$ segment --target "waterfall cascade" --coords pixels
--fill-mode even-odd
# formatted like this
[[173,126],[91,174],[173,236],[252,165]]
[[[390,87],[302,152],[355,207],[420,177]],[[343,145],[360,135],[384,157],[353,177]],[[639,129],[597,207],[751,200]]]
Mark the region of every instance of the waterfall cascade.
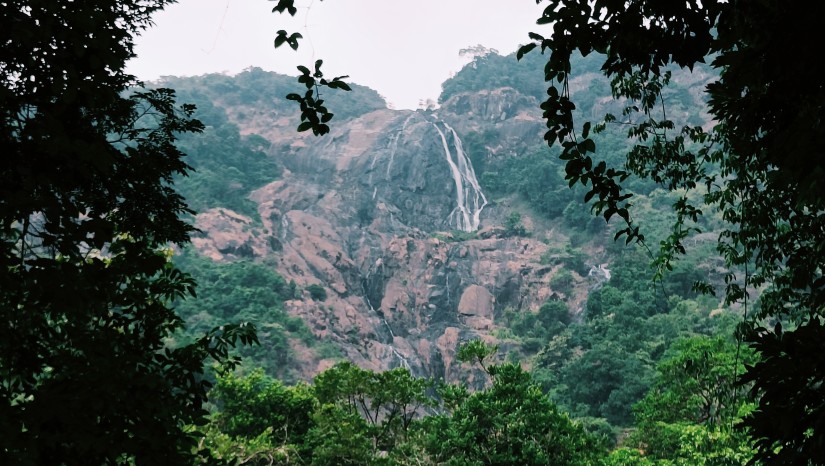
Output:
[[394,356],[399,360],[400,366],[401,367],[411,372],[412,374],[412,370],[408,360],[399,352],[397,350],[394,346],[391,345],[390,347]]
[[[386,180],[390,180],[390,175],[395,156],[399,143],[404,137],[406,134],[406,129],[409,123],[416,115],[415,113],[411,113],[404,121],[400,129],[398,129],[390,136],[388,144],[389,154],[386,171]],[[378,158],[384,152],[376,151],[370,163],[369,172],[368,184],[372,185],[374,169]]]
[[[449,217],[449,225],[458,230],[469,232],[477,230],[480,223],[480,215],[487,202],[475,174],[471,161],[463,150],[461,141],[454,129],[441,120],[433,123],[433,125],[439,134],[441,139],[447,161],[451,171],[456,188],[456,205]],[[452,137],[455,154],[454,158],[446,135],[439,126],[440,123]]]
[[393,164],[396,151],[400,140],[406,133],[406,129],[409,123],[413,118],[417,114],[413,113],[407,117],[403,123],[401,129],[394,136],[392,140],[391,145],[390,157],[387,165],[386,174],[386,179],[389,180],[390,178],[390,172]]
[[[402,355],[396,348],[392,342],[388,344],[394,357],[399,361],[400,367],[406,369],[412,373],[412,369],[407,358]],[[383,322],[387,328],[391,337],[391,340],[394,341],[395,335],[392,329],[386,319],[384,317]]]

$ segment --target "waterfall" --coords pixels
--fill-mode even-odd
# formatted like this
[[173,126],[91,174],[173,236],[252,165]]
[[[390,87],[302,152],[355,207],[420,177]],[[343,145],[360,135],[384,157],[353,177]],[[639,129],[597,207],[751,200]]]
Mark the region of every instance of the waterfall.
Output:
[[404,121],[400,130],[394,134],[391,143],[390,157],[387,166],[386,175],[386,179],[389,180],[390,178],[390,172],[394,161],[394,157],[398,146],[399,141],[405,134],[406,128],[411,119],[417,114],[411,113]]
[[[393,343],[388,344],[394,357],[398,359],[400,366],[406,369],[412,373],[412,370],[410,365],[408,359],[401,354],[394,345]],[[386,319],[382,319],[390,334],[391,338],[394,342],[395,335]]]
[[[388,143],[389,153],[389,158],[386,171],[386,180],[390,180],[390,173],[394,160],[395,155],[400,141],[405,135],[406,129],[411,119],[415,117],[415,113],[411,113],[403,122],[401,128],[395,131],[390,138]],[[376,150],[369,165],[368,185],[373,185],[373,175],[375,166],[379,157],[379,155],[384,152]],[[375,194],[377,194],[377,186],[373,198],[375,200]]]
[[394,356],[398,359],[400,363],[400,367],[401,367],[411,372],[412,374],[412,370],[408,360],[404,356],[400,354],[395,347],[391,345],[390,347]]
[[461,141],[454,129],[446,123],[441,122],[445,129],[452,135],[455,152],[455,161],[446,136],[437,123],[432,123],[441,139],[445,154],[456,188],[456,205],[449,217],[448,224],[458,230],[469,232],[477,230],[480,223],[480,215],[487,202],[476,177],[471,161],[464,151]]
[[281,218],[281,240],[285,245],[287,241],[287,233],[289,228],[289,224],[286,215],[284,214]]
[[599,264],[596,266],[591,266],[587,276],[602,276],[605,280],[609,281],[611,277],[611,271],[606,267],[610,264]]
[[383,319],[382,319],[389,332],[391,337],[394,339],[395,336],[393,331],[392,330],[392,329],[388,323],[385,318]]
[[376,150],[373,155],[369,168],[368,185],[372,185],[373,174],[374,168],[376,164],[380,152]]

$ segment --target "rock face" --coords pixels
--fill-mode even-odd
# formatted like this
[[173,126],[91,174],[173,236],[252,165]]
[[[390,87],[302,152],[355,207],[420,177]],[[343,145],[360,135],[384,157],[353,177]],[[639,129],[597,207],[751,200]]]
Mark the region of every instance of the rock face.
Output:
[[[304,320],[317,337],[335,342],[347,358],[366,368],[381,370],[399,366],[409,367],[415,374],[449,379],[457,375],[456,347],[460,342],[479,337],[491,339],[490,332],[500,326],[505,307],[529,312],[554,294],[549,282],[555,269],[538,263],[547,246],[538,238],[503,238],[499,227],[507,211],[491,203],[481,191],[463,147],[461,135],[483,130],[496,131],[501,137],[498,147],[487,147],[489,158],[505,152],[517,153],[523,141],[539,139],[543,126],[535,101],[507,88],[478,94],[455,96],[437,112],[379,110],[336,126],[327,137],[302,141],[286,154],[276,156],[285,168],[283,177],[253,192],[250,198],[257,203],[260,223],[220,208],[199,214],[196,224],[204,233],[192,242],[200,252],[218,261],[250,256],[275,262],[278,272],[301,287],[313,284],[324,286],[328,296],[324,302],[314,302],[307,292],[302,300],[287,301],[287,312]],[[450,241],[450,230],[484,231],[468,241]],[[328,362],[306,368],[304,377],[310,377]],[[283,148],[290,141],[272,141]]]

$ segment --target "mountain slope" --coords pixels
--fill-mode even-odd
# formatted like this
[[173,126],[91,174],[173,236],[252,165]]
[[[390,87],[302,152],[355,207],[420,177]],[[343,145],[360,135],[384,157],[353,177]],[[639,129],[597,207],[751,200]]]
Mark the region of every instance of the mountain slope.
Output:
[[[197,254],[219,263],[251,260],[275,270],[293,288],[278,305],[287,316],[305,323],[307,330],[283,331],[290,351],[289,375],[275,371],[285,378],[309,378],[342,356],[372,370],[406,366],[415,374],[455,380],[461,368],[454,360],[457,344],[477,337],[500,345],[504,354],[535,353],[546,337],[519,337],[512,329],[537,317],[546,302],[559,303],[562,322],[581,321],[589,295],[610,279],[613,262],[622,254],[613,245],[610,227],[591,219],[579,196],[563,183],[563,167],[542,148],[544,123],[528,78],[517,78],[518,70],[505,82],[481,85],[478,76],[461,91],[466,74],[492,73],[496,70],[479,61],[448,83],[439,110],[399,111],[382,108],[374,92],[357,87],[355,103],[340,102],[330,135],[316,139],[294,132],[298,112],[277,96],[288,78],[255,70],[236,78],[220,76],[168,79],[216,115],[214,130],[235,133],[233,151],[249,146],[256,163],[234,163],[244,177],[231,192],[214,193],[212,205],[203,205],[194,221],[201,232],[192,242]],[[592,113],[621,105],[603,94],[606,84],[588,70],[570,91],[591,95]],[[686,120],[700,114],[692,91],[709,78],[678,75],[688,83],[679,90]],[[221,177],[220,154],[210,154],[210,174]],[[207,166],[203,147],[192,153],[193,166]],[[308,332],[325,345],[321,351],[303,336]],[[638,185],[639,194],[652,194],[656,186]],[[604,157],[614,160],[620,154],[608,151]],[[243,202],[221,202],[242,195]],[[274,320],[268,328],[282,328]],[[485,57],[487,63],[503,57]]]

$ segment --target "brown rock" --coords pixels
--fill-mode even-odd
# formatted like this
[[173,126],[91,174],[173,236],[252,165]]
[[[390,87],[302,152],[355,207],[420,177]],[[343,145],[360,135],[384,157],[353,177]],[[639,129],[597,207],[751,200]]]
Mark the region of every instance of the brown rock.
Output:
[[458,306],[458,313],[465,316],[476,316],[483,317],[487,319],[492,319],[494,312],[494,304],[495,298],[485,287],[477,285],[469,285],[464,291],[461,296]]
[[[525,140],[539,140],[544,127],[536,103],[509,88],[459,96],[444,104],[438,113],[382,110],[333,125],[332,133],[321,139],[288,137],[295,127],[290,119],[288,129],[270,130],[265,134],[288,138],[275,144],[270,155],[285,167],[282,177],[254,191],[249,197],[258,205],[259,221],[222,209],[211,209],[197,217],[197,226],[205,233],[192,241],[201,253],[219,261],[247,255],[275,264],[278,273],[301,288],[318,283],[328,290],[326,301],[296,300],[285,303],[286,313],[303,319],[317,337],[334,343],[346,358],[363,367],[378,370],[407,365],[413,373],[454,380],[464,376],[454,358],[458,342],[478,337],[495,342],[489,334],[498,328],[494,316],[506,307],[533,312],[546,300],[553,271],[537,266],[548,247],[537,238],[504,238],[501,219],[511,210],[509,206],[487,205],[481,215],[482,229],[471,240],[455,241],[465,235],[445,235],[446,241],[434,237],[434,233],[453,229],[448,222],[456,200],[455,185],[435,123],[436,118],[453,126],[459,135],[491,129],[502,137],[489,150],[490,156],[521,153]],[[302,376],[308,379],[331,364],[302,349]],[[266,128],[267,122],[256,116],[255,128]],[[473,112],[473,121],[465,119],[461,109]],[[587,291],[569,299],[581,303]],[[559,240],[550,232],[541,239]],[[540,227],[525,216],[524,224]],[[282,115],[270,123],[280,126]]]
[[445,371],[444,378],[450,380],[451,373],[459,340],[459,329],[455,327],[446,327],[444,332],[436,341],[437,350],[441,353],[442,360],[444,361]]

